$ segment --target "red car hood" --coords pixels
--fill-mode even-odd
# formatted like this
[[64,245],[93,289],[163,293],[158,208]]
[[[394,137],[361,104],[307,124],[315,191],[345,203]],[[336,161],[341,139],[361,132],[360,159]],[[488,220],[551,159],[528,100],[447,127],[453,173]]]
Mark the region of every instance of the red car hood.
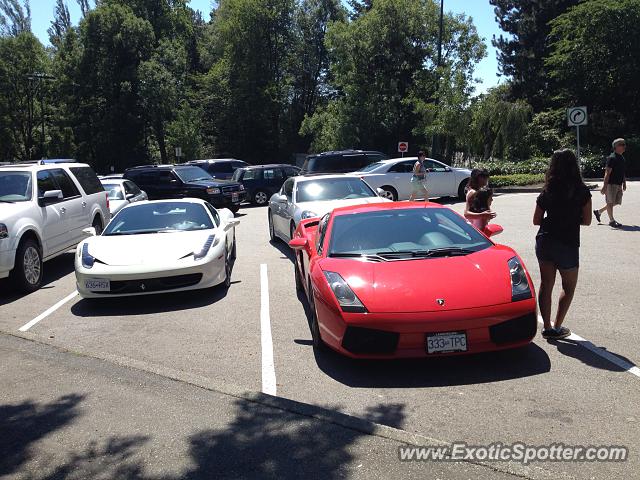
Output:
[[[381,262],[370,262],[341,258],[324,258],[320,264],[321,270],[339,273],[347,282],[370,313],[407,313],[452,310],[489,306],[511,302],[511,287],[509,270],[506,262],[516,254],[509,247],[495,246],[478,252],[464,256]],[[444,300],[444,305],[438,304],[438,299]]]

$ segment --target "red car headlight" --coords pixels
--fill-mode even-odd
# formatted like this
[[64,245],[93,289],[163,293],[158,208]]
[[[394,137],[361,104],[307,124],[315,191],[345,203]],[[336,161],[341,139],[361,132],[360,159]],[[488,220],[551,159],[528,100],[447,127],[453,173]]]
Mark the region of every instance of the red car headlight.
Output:
[[362,313],[366,312],[366,308],[364,306],[347,283],[338,273],[326,271],[324,273],[326,279],[342,310],[346,312],[358,313]]
[[517,301],[532,298],[532,293],[527,278],[525,270],[522,264],[517,257],[512,257],[508,262],[508,268],[509,266],[511,284],[512,294],[512,301]]

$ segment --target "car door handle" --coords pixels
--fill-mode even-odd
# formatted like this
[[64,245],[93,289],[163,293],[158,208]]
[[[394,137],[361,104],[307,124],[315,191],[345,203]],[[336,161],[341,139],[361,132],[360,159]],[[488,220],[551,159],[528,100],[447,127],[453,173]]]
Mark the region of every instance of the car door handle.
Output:
[[82,207],[85,208],[86,208],[87,204],[84,200],[82,203]]
[[60,213],[63,214],[67,213],[66,212],[66,208],[65,207],[61,207],[60,209]]

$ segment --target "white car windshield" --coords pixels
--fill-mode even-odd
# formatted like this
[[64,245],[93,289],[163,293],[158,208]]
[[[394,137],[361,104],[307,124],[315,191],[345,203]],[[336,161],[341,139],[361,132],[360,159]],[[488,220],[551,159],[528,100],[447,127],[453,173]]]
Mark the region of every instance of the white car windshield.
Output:
[[102,234],[106,236],[119,235],[125,235],[188,231],[210,229],[214,228],[213,222],[202,204],[181,202],[162,202],[160,203],[148,203],[130,206],[122,210],[114,217]]
[[30,172],[0,171],[0,202],[10,203],[27,201],[31,200],[32,194],[32,177]]
[[324,179],[318,179],[301,181],[297,183],[296,194],[296,200],[298,203],[316,201],[323,201],[377,197],[376,193],[363,181],[358,178],[326,178]]
[[488,248],[492,245],[486,238],[459,216],[447,208],[397,209],[336,216],[333,222],[329,251],[329,256],[343,257],[367,255],[378,256],[385,260],[397,260],[426,257],[464,255]]
[[102,183],[104,188],[108,195],[109,200],[124,200],[125,198],[123,190],[121,185],[117,183]]

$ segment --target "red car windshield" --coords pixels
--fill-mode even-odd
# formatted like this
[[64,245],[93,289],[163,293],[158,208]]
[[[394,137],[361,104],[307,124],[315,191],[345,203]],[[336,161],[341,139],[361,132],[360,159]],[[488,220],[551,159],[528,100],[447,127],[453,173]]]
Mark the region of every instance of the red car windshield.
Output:
[[454,212],[446,208],[414,208],[412,209],[393,209],[346,215],[339,215],[334,218],[329,248],[329,256],[378,255],[386,259],[435,256],[473,253],[490,247],[492,243]]

